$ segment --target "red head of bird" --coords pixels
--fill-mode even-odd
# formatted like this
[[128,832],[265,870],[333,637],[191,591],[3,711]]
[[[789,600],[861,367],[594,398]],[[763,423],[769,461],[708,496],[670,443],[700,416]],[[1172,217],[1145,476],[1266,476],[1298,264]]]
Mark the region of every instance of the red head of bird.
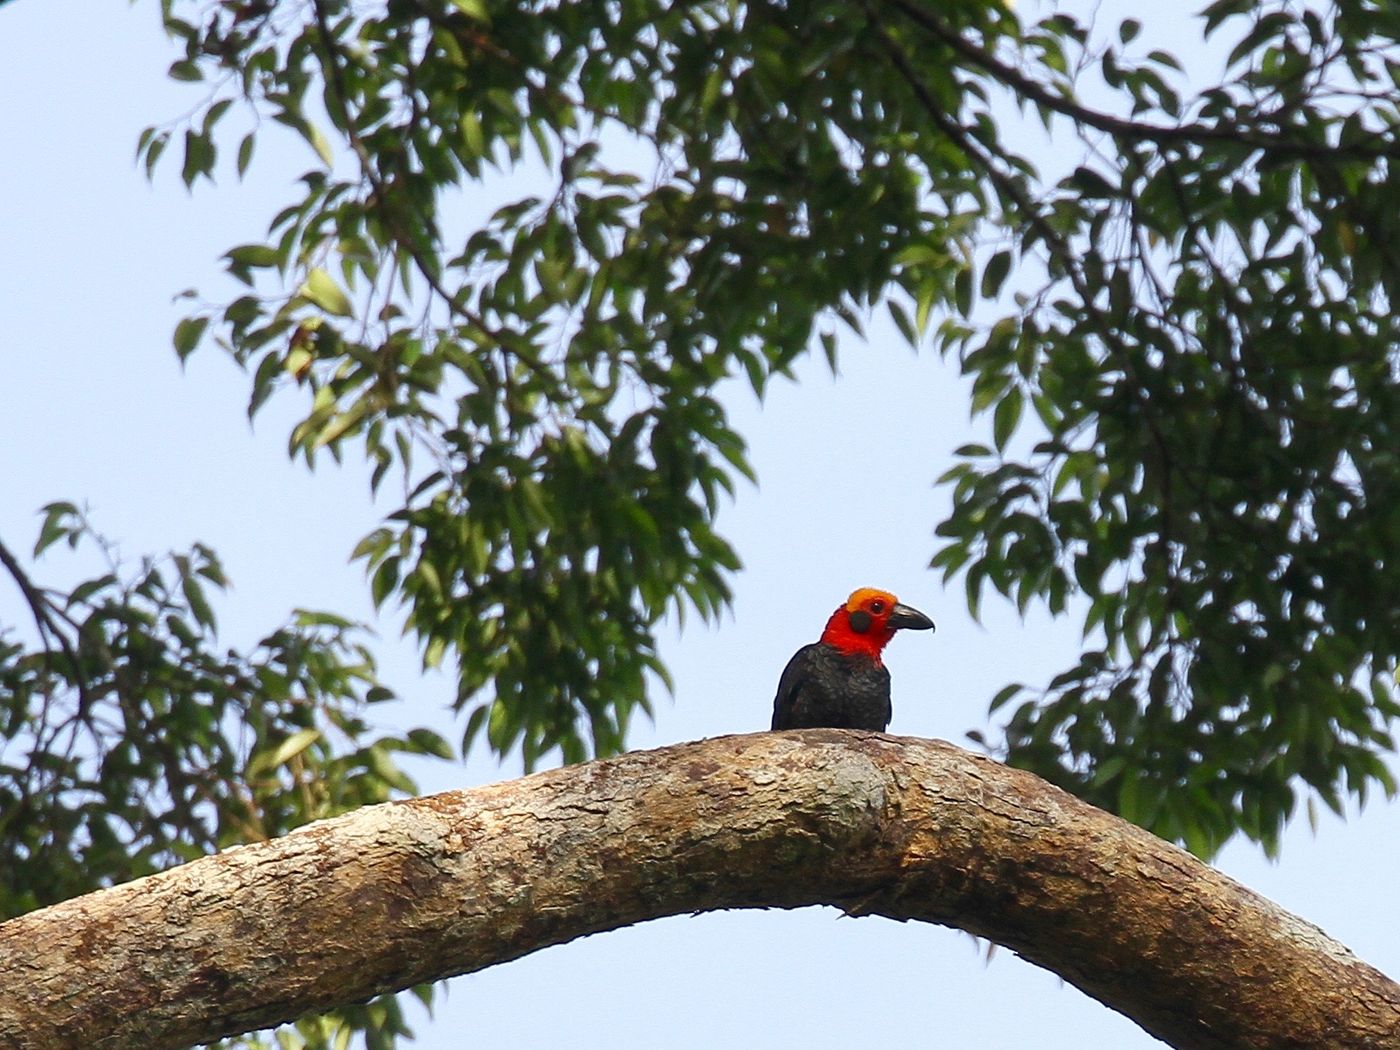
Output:
[[879,665],[881,651],[899,629],[931,629],[935,626],[929,617],[910,606],[901,603],[889,592],[872,588],[860,588],[852,593],[846,603],[838,607],[830,616],[820,641],[845,653],[865,653]]

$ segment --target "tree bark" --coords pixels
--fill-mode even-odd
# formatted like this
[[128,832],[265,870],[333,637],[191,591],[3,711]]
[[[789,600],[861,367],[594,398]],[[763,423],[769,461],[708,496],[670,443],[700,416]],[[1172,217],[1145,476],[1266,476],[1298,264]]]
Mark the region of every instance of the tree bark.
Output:
[[850,912],[942,923],[985,937],[1056,973],[1178,1048],[1400,1047],[1400,987],[1321,932],[1169,844],[1024,773],[935,741],[827,729],[713,739],[556,770],[509,782],[372,807],[32,913],[0,925],[0,1046],[29,1049],[180,1047],[282,1022],[311,1011],[486,967],[583,935],[673,914],[724,908],[835,905]]

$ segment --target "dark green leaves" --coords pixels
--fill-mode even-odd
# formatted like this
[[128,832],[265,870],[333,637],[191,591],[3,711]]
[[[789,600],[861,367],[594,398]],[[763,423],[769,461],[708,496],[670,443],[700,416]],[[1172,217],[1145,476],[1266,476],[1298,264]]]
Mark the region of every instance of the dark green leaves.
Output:
[[[530,765],[554,750],[568,761],[622,748],[627,724],[666,675],[655,655],[654,628],[665,614],[712,616],[723,608],[738,559],[713,526],[736,477],[752,477],[742,438],[730,428],[713,390],[737,374],[759,394],[836,321],[856,331],[895,281],[906,293],[888,306],[910,343],[919,340],[970,258],[974,208],[947,208],[928,187],[977,196],[977,182],[959,151],[917,140],[925,117],[879,58],[879,34],[839,3],[796,26],[780,7],[676,9],[657,3],[581,6],[411,5],[381,14],[320,0],[288,20],[226,20],[219,11],[173,27],[209,83],[231,72],[256,109],[307,138],[325,167],[304,175],[301,194],[271,221],[267,242],[229,251],[229,271],[251,289],[221,313],[187,321],[176,334],[183,354],[208,330],[253,370],[252,412],[281,387],[305,392],[307,410],[288,442],[298,456],[363,448],[376,486],[397,474],[408,494],[386,525],[360,545],[375,601],[403,606],[428,664],[456,667],[468,741],[522,752]],[[518,172],[534,157],[551,164],[550,192],[513,199],[467,227],[444,205],[464,180]],[[993,260],[986,281],[999,285],[1010,269],[1008,255]],[[946,73],[937,90],[955,105],[960,86]],[[223,115],[217,98],[196,137]],[[187,163],[204,171],[203,145]],[[254,139],[239,143],[241,169]]]
[[[176,74],[224,85],[184,135],[186,181],[212,171],[215,128],[233,97],[304,136],[318,159],[261,244],[233,249],[228,268],[249,292],[176,330],[182,355],[208,334],[253,370],[252,412],[280,388],[306,400],[289,449],[307,459],[361,449],[376,487],[393,476],[406,495],[360,550],[376,601],[403,606],[428,664],[456,667],[466,737],[537,760],[615,750],[659,677],[653,632],[664,613],[721,609],[736,558],[714,530],[718,505],[749,464],[714,394],[733,375],[760,393],[818,342],[834,367],[837,327],[857,332],[881,308],[910,344],[928,338],[960,362],[989,435],[943,474],[954,500],[934,565],[962,578],[973,611],[988,591],[1084,618],[1086,651],[1042,691],[1004,697],[1008,756],[1205,853],[1239,830],[1270,845],[1302,793],[1333,803],[1391,783],[1379,756],[1389,754],[1400,624],[1393,611],[1400,403],[1393,378],[1396,216],[1394,107],[1363,85],[1394,83],[1392,20],[1278,4],[1212,3],[1202,31],[1235,34],[1232,79],[1191,94],[1145,17],[1097,39],[1069,14],[1022,26],[1002,5],[893,5],[720,3],[354,5],[316,0],[276,19],[219,5],[167,23],[187,51]],[[512,185],[542,160],[548,186],[464,221],[459,186]],[[1013,102],[1041,121],[1056,150],[1053,180],[1008,145]],[[171,133],[149,131],[140,146],[153,165]]]
[[[466,746],[482,732],[493,750],[521,749],[529,765],[556,746],[568,761],[622,746],[627,723],[637,708],[649,712],[647,677],[665,675],[654,653],[648,627],[681,593],[706,618],[719,611],[728,594],[721,574],[737,565],[731,550],[710,530],[705,500],[727,489],[728,478],[681,438],[686,433],[710,433],[716,448],[727,445],[713,404],[702,401],[632,417],[605,438],[571,428],[543,440],[526,460],[479,448],[469,461],[463,451],[455,475],[439,475],[418,492],[424,504],[363,541],[355,553],[366,559],[377,601],[399,596],[410,608],[409,625],[424,641],[424,663],[436,664],[449,649],[456,654],[462,706],[489,689],[466,726]],[[588,716],[584,727],[575,720],[578,709]],[[643,466],[635,457],[644,448],[649,462]]]
[[[279,835],[300,824],[414,790],[392,759],[400,751],[449,758],[444,742],[426,730],[412,730],[403,738],[373,736],[359,714],[363,702],[386,697],[357,625],[325,614],[301,613],[243,654],[218,645],[212,595],[228,584],[214,552],[197,544],[191,551],[133,565],[118,564],[64,593],[38,587],[18,562],[5,561],[40,627],[37,644],[28,644],[11,631],[0,633],[0,849],[0,914],[8,916],[151,872],[233,844]],[[111,552],[72,503],[46,506],[36,549],[43,552],[62,540]]]
[[[1349,151],[1395,149],[1396,113],[1358,100],[1373,137],[1363,140],[1335,107],[1335,94],[1354,91],[1356,70],[1340,57],[1390,43],[1381,26],[1249,5],[1215,4],[1208,25],[1246,8],[1254,17],[1231,60],[1248,69],[1241,80],[1206,90],[1197,104],[1200,123],[1166,127],[1066,107],[1067,122],[1107,133],[1092,162],[1075,168],[1054,192],[1024,198],[1006,219],[1043,253],[1051,280],[1022,298],[1024,309],[977,332],[950,328],[946,342],[973,377],[973,410],[991,409],[995,453],[972,447],[947,475],[955,505],[935,566],[964,572],[973,605],[987,583],[1019,604],[1039,599],[1058,612],[1077,593],[1090,644],[1079,663],[1021,702],[1006,725],[1006,754],[1016,761],[1207,856],[1238,831],[1274,848],[1280,828],[1309,791],[1340,812],[1344,795],[1395,790],[1384,756],[1392,754],[1400,623],[1387,596],[1396,588],[1389,552],[1400,533],[1394,444],[1400,421],[1393,357],[1400,332],[1384,307],[1397,283],[1396,260],[1382,242],[1361,243],[1355,229],[1389,226],[1397,194],[1387,169]],[[1178,116],[1179,104],[1164,77],[1177,63],[1156,51],[1138,68],[1110,48],[1102,72],[1133,112]],[[1026,399],[1034,403],[1043,438],[1027,451],[1011,444]]]

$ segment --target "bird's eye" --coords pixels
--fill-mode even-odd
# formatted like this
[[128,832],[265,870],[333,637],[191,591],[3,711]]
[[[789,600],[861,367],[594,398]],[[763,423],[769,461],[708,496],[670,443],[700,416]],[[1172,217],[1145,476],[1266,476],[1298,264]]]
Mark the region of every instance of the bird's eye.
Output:
[[876,598],[871,604],[870,607],[871,612],[877,615],[881,614],[885,611],[886,605],[884,601]]

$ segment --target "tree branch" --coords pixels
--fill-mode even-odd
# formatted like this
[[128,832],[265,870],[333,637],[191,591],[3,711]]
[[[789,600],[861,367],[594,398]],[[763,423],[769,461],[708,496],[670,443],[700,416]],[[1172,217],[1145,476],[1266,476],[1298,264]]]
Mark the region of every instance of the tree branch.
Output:
[[[351,112],[351,99],[339,64],[343,56],[336,33],[331,28],[325,0],[312,0],[312,9],[321,44],[325,52],[324,74],[329,87],[328,102],[338,109],[345,134],[365,179],[370,185],[380,206],[379,213],[383,218],[392,238],[413,262],[420,276],[450,311],[494,340],[502,354],[513,354],[537,375],[553,380],[545,365],[533,355],[525,351],[500,328],[489,324],[483,316],[470,309],[462,292],[452,294],[442,282],[436,263],[417,243],[412,233],[412,222],[406,222],[400,214],[389,186],[380,175],[373,158],[358,129],[358,116]],[[508,363],[504,373],[509,376]]]
[[919,75],[902,46],[891,36],[874,4],[866,1],[865,8],[870,24],[895,69],[904,80],[935,128],[961,151],[985,176],[1005,203],[1009,200],[1064,272],[1103,343],[1128,381],[1127,392],[1140,412],[1165,467],[1173,465],[1169,444],[1157,419],[1155,405],[1146,394],[1133,354],[1116,327],[1096,303],[1097,295],[1085,273],[1086,265],[1100,275],[1099,286],[1106,290],[1109,282],[1102,277],[1110,271],[1093,243],[1078,251],[1047,219],[1026,188],[1017,181],[1010,164],[1001,151],[981,142],[942,107],[929,87]]
[[373,807],[21,917],[0,926],[0,1044],[16,1049],[178,1047],[285,1021],[307,1012],[486,967],[584,935],[662,916],[725,908],[834,904],[850,913],[949,924],[998,942],[1053,971],[1177,1047],[1223,1048],[1395,1046],[1400,1040],[1400,987],[1321,933],[1176,848],[1023,772],[935,741],[828,730],[719,738],[580,765],[490,786]]
[[92,706],[90,687],[83,664],[59,621],[64,619],[80,634],[77,624],[55,606],[41,588],[34,584],[12,552],[0,541],[0,563],[12,577],[29,607],[37,629],[41,645],[47,650],[50,644],[57,645],[67,660],[79,698],[79,713],[85,716]]
[[[1287,136],[1286,111],[1260,114],[1261,123],[1272,123],[1281,130],[1276,133],[1259,132],[1256,125],[1244,127],[1193,123],[1162,125],[1127,119],[1089,107],[1056,92],[997,58],[989,49],[978,46],[929,11],[908,0],[892,0],[890,5],[968,62],[1020,96],[1082,125],[1102,131],[1121,140],[1150,142],[1159,146],[1200,144],[1213,141],[1260,150],[1278,157],[1294,157],[1308,159],[1344,157],[1372,160],[1396,155],[1397,149],[1393,141],[1374,147],[1365,142],[1315,144]],[[1372,140],[1384,138],[1380,133],[1371,135]]]

